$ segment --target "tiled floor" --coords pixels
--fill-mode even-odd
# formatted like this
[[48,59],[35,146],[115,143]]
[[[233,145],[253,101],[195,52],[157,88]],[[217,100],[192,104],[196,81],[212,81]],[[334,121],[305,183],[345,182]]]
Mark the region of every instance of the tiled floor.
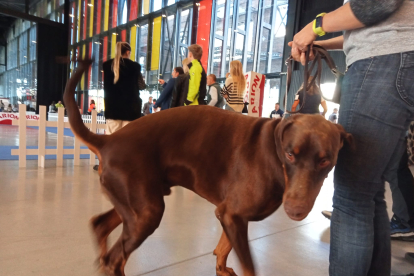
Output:
[[[49,276],[99,275],[96,271],[94,264],[96,253],[88,227],[88,220],[94,215],[109,209],[111,205],[101,193],[98,176],[87,164],[87,160],[82,160],[82,166],[74,167],[71,160],[65,160],[63,168],[54,168],[55,160],[48,160],[46,169],[37,169],[37,161],[28,161],[28,169],[18,169],[18,161],[0,161],[0,275],[11,276],[26,276],[30,275]],[[221,234],[221,228],[214,214],[214,206],[191,192],[181,188],[174,188],[172,195],[165,198],[166,210],[160,227],[138,250],[133,253],[126,267],[126,275],[131,276],[145,275],[152,276],[211,276],[215,275],[215,258],[212,254]],[[325,209],[330,209],[332,193],[332,174],[326,181],[313,210],[305,220],[298,222],[291,221],[281,209],[264,221],[250,224],[249,238],[257,269],[257,275],[301,276],[306,275],[328,275],[329,233],[329,220],[323,218],[320,212]],[[414,266],[404,261],[404,253],[409,250],[414,251],[413,243],[393,241],[392,245],[393,255],[393,274],[398,275],[414,272]],[[229,260],[229,265],[240,273],[240,268],[232,251]],[[120,235],[120,227],[109,237],[112,242]],[[387,201],[390,202],[389,192]]]

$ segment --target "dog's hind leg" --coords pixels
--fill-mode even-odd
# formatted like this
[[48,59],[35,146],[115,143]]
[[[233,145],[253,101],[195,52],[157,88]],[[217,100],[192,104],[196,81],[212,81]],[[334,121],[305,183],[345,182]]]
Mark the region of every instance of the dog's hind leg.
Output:
[[220,221],[227,236],[237,255],[242,266],[243,272],[243,276],[254,276],[255,274],[253,261],[252,259],[248,242],[248,221],[242,217],[232,212],[225,207],[225,205],[222,205],[217,208],[215,212],[217,217]]
[[115,209],[112,209],[107,212],[101,214],[92,218],[90,222],[92,230],[96,237],[97,244],[100,250],[99,260],[101,260],[103,256],[107,253],[107,239],[109,235],[122,221]]
[[231,244],[226,235],[224,231],[223,232],[219,242],[215,250],[214,251],[214,255],[218,256],[217,257],[216,270],[216,275],[219,276],[237,276],[233,269],[231,268],[226,267],[227,259],[228,256],[232,248]]
[[149,235],[151,235],[158,227],[161,221],[165,206],[161,187],[148,182],[136,183],[137,177],[131,177],[135,181],[129,181],[128,184],[124,184],[122,189],[117,189],[108,182],[104,184],[108,192],[108,196],[113,204],[116,211],[122,219],[123,225],[123,230],[121,236],[104,257],[103,262],[104,268],[107,273],[112,276],[124,276],[124,267],[131,253],[141,245]]

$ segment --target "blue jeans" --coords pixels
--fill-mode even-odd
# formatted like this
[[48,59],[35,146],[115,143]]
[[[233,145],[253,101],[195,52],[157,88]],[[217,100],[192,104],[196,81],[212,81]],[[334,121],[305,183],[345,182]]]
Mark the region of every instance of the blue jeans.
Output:
[[334,276],[389,276],[391,268],[390,229],[384,196],[384,181],[388,178],[395,178],[393,173],[398,167],[399,161],[405,148],[404,138],[410,122],[414,117],[414,52],[410,52],[374,57],[358,61],[351,65],[344,79],[339,114],[339,122],[354,138],[354,149],[346,145],[340,152],[334,175],[334,181],[333,212],[331,220],[331,242],[329,275]]

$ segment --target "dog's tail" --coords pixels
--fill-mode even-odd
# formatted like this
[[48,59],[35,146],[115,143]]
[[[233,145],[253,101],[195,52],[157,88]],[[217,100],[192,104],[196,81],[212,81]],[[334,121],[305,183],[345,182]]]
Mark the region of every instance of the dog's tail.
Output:
[[104,146],[105,140],[105,135],[98,135],[92,132],[85,126],[83,122],[76,102],[74,97],[76,86],[81,79],[83,74],[91,64],[91,61],[78,61],[79,66],[68,81],[65,90],[63,98],[71,128],[76,138],[80,139],[86,146],[100,158],[100,149]]

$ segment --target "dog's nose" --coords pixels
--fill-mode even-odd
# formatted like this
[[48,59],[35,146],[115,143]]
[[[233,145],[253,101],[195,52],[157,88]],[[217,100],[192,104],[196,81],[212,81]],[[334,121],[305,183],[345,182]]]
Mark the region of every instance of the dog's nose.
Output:
[[284,207],[287,214],[291,219],[299,221],[304,219],[307,215],[307,208],[304,206],[299,205],[293,206],[291,205],[287,202],[285,202]]

